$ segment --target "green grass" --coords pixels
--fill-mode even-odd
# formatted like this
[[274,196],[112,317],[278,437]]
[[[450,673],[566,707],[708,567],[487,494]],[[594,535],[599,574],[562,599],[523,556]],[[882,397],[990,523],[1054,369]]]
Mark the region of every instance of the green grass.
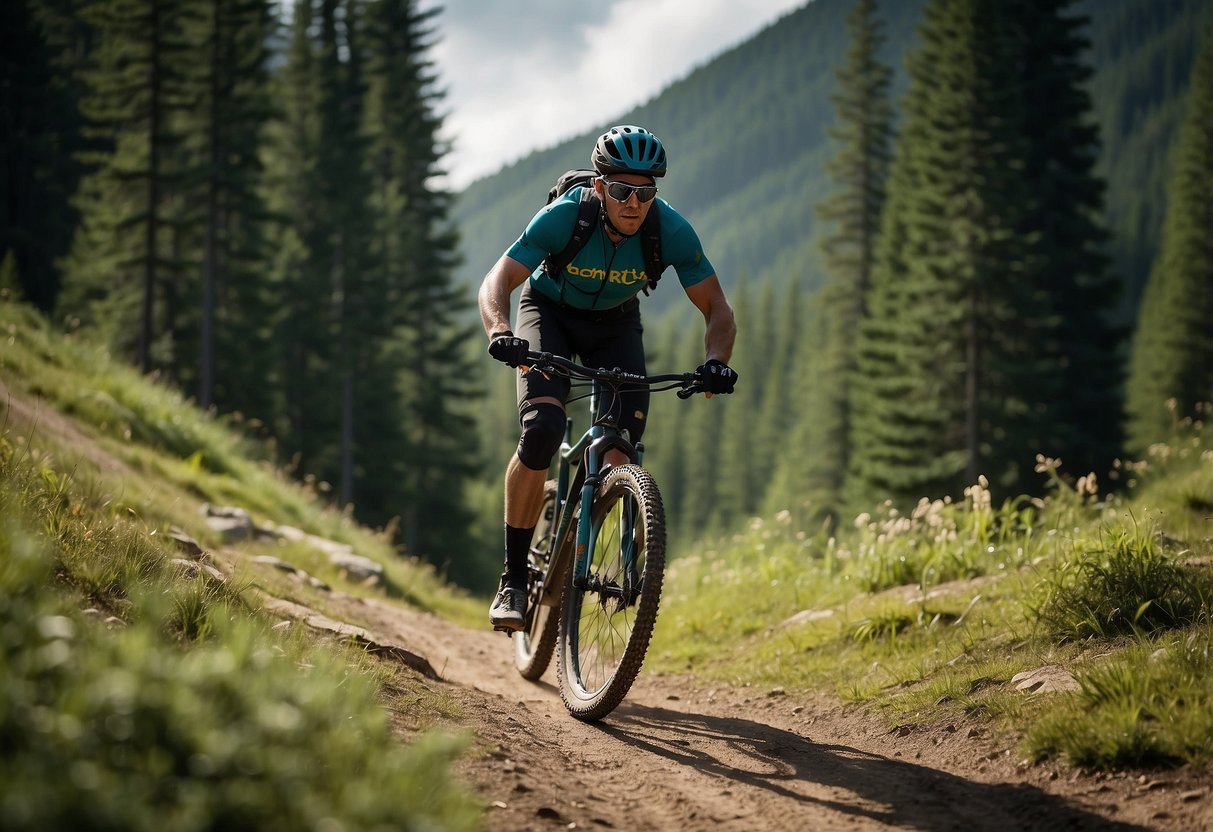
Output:
[[[270,627],[253,612],[252,589],[325,607],[324,598],[276,569],[243,563],[229,582],[186,576],[171,565],[170,526],[179,526],[210,550],[221,545],[197,509],[202,502],[245,507],[258,525],[280,524],[343,543],[384,565],[387,581],[372,587],[345,582],[322,551],[304,542],[257,541],[242,544],[242,554],[278,556],[344,592],[406,602],[470,625],[482,625],[482,602],[450,589],[432,568],[399,555],[382,532],[361,527],[325,504],[322,484],[290,484],[240,425],[197,412],[178,395],[118,365],[83,341],[56,336],[34,312],[0,302],[0,464],[0,647],[0,736],[13,751],[0,765],[0,827],[99,825],[139,828],[155,817],[186,829],[248,816],[266,828],[296,828],[330,815],[357,829],[412,811],[446,828],[464,828],[479,816],[474,803],[449,785],[446,772],[460,741],[425,732],[433,723],[459,721],[456,709],[420,681],[405,683],[362,652],[320,646]],[[821,690],[881,707],[896,724],[968,717],[986,719],[1035,759],[1057,758],[1088,766],[1170,765],[1213,760],[1210,690],[1210,578],[1213,560],[1213,448],[1200,423],[1189,421],[1141,460],[1119,464],[1120,497],[1104,496],[1094,478],[1064,479],[1055,460],[1039,458],[1049,496],[993,503],[983,481],[955,501],[924,501],[906,514],[881,505],[832,537],[819,529],[798,528],[788,512],[754,520],[733,537],[672,561],[647,668],[788,689]],[[1067,666],[1081,685],[1075,693],[1030,696],[1012,688],[1014,674],[1051,664]],[[384,710],[423,739],[406,747],[391,739]],[[282,795],[306,795],[286,809]],[[237,760],[254,760],[255,778]]]
[[[1213,761],[1213,719],[1209,718],[1210,607],[1213,597],[1213,447],[1198,421],[1178,425],[1173,443],[1154,447],[1146,460],[1118,465],[1122,496],[1102,496],[1095,478],[1063,479],[1056,460],[1039,457],[1038,468],[1049,486],[1048,497],[993,505],[983,480],[966,491],[963,502],[924,501],[906,515],[885,504],[833,537],[794,526],[789,512],[753,520],[747,530],[709,550],[672,560],[648,667],[669,671],[690,671],[701,677],[795,689],[832,691],[844,699],[872,703],[897,724],[979,715],[1016,740],[1031,759],[1056,757],[1098,767]],[[1048,664],[1069,668],[1082,686],[1079,692],[1032,695],[1014,690],[1013,676]]]
[[[400,555],[385,533],[358,525],[323,499],[322,484],[292,483],[275,467],[265,447],[238,432],[239,418],[220,419],[192,408],[179,393],[146,379],[85,340],[53,333],[41,316],[25,305],[0,302],[0,382],[31,407],[20,412],[8,401],[0,418],[0,431],[45,469],[71,474],[78,487],[101,496],[117,510],[143,519],[144,525],[166,532],[169,525],[179,526],[209,549],[221,545],[217,535],[208,529],[198,509],[201,503],[242,507],[260,524],[290,525],[320,537],[350,544],[356,552],[383,564],[388,580],[380,592],[461,622],[482,619],[481,602],[451,588],[430,565]],[[317,557],[300,566],[326,580],[337,576],[323,567]],[[361,587],[342,587],[361,593]]]
[[359,527],[307,489],[287,482],[252,441],[83,343],[57,336],[26,307],[0,302],[0,669],[0,828],[146,829],[477,828],[484,807],[450,777],[450,765],[468,746],[469,737],[435,727],[459,722],[459,709],[412,674],[403,674],[356,648],[314,640],[299,628],[281,629],[257,613],[256,588],[278,589],[275,572],[243,564],[226,582],[172,563],[181,554],[167,532],[176,525],[214,551],[221,544],[198,511],[202,501],[244,507],[259,525],[285,524],[340,542],[384,565],[387,580],[374,588],[344,581],[321,551],[306,544],[256,543],[260,551],[288,559],[343,591],[399,600],[458,619],[481,613],[480,604],[448,587],[431,567],[401,557],[382,533]]
[[1160,638],[1143,638],[1078,675],[1082,689],[1059,704],[1029,729],[1025,746],[1035,759],[1059,757],[1077,765],[1102,768],[1129,766],[1156,766],[1213,760],[1213,629],[1208,623],[1179,633],[1169,633]]
[[0,440],[0,732],[6,749],[0,764],[0,825],[5,828],[166,829],[254,828],[292,830],[335,821],[349,828],[422,824],[471,829],[478,821],[480,808],[446,774],[466,740],[432,732],[407,747],[392,737],[380,698],[380,679],[373,665],[357,651],[318,647],[300,636],[283,635],[251,612],[240,591],[203,573],[191,579],[176,574],[170,551],[135,519],[74,493],[71,480],[32,462],[5,439]]

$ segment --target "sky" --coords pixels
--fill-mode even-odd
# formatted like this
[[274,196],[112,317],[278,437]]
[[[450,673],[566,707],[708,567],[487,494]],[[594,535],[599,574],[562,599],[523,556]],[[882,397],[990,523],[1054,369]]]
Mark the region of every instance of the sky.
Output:
[[445,116],[442,137],[454,144],[446,160],[446,186],[457,191],[476,179],[490,174],[536,150],[547,148],[626,113],[714,57],[745,40],[806,0],[637,0],[421,0],[421,8],[441,8],[431,22],[439,36],[429,53],[445,96],[438,110]]

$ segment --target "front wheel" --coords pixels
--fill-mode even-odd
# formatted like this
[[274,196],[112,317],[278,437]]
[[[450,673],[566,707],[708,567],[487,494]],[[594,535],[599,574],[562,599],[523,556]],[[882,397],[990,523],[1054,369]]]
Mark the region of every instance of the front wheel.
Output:
[[548,575],[553,550],[552,540],[557,524],[557,485],[553,479],[545,483],[542,507],[528,554],[528,607],[523,629],[512,637],[515,648],[515,665],[522,677],[531,680],[540,679],[548,666],[553,654],[558,632],[559,617],[556,612],[558,606],[545,606],[538,603],[542,586],[553,580],[562,580],[563,576]]
[[652,476],[638,465],[628,464],[612,470],[600,486],[592,507],[592,559],[586,571],[569,570],[561,618],[561,656],[558,667],[561,697],[572,716],[588,721],[600,719],[612,711],[628,692],[642,665],[656,619],[662,587],[666,544],[665,519],[660,493]]

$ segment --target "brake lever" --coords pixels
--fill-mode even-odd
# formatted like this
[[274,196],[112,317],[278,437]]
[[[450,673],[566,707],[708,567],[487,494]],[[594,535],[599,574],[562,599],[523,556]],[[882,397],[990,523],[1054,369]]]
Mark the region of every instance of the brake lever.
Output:
[[697,393],[703,392],[702,381],[697,378],[690,382],[688,386],[682,388],[676,391],[677,397],[684,400],[689,398]]

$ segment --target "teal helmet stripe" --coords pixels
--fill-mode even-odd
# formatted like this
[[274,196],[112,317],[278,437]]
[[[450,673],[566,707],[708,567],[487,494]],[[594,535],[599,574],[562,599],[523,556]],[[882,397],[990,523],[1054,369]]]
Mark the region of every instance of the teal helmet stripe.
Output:
[[604,175],[614,173],[630,173],[655,177],[664,176],[666,171],[666,153],[661,141],[656,135],[641,127],[630,125],[621,125],[611,129],[599,137],[591,157],[591,162],[598,173]]

